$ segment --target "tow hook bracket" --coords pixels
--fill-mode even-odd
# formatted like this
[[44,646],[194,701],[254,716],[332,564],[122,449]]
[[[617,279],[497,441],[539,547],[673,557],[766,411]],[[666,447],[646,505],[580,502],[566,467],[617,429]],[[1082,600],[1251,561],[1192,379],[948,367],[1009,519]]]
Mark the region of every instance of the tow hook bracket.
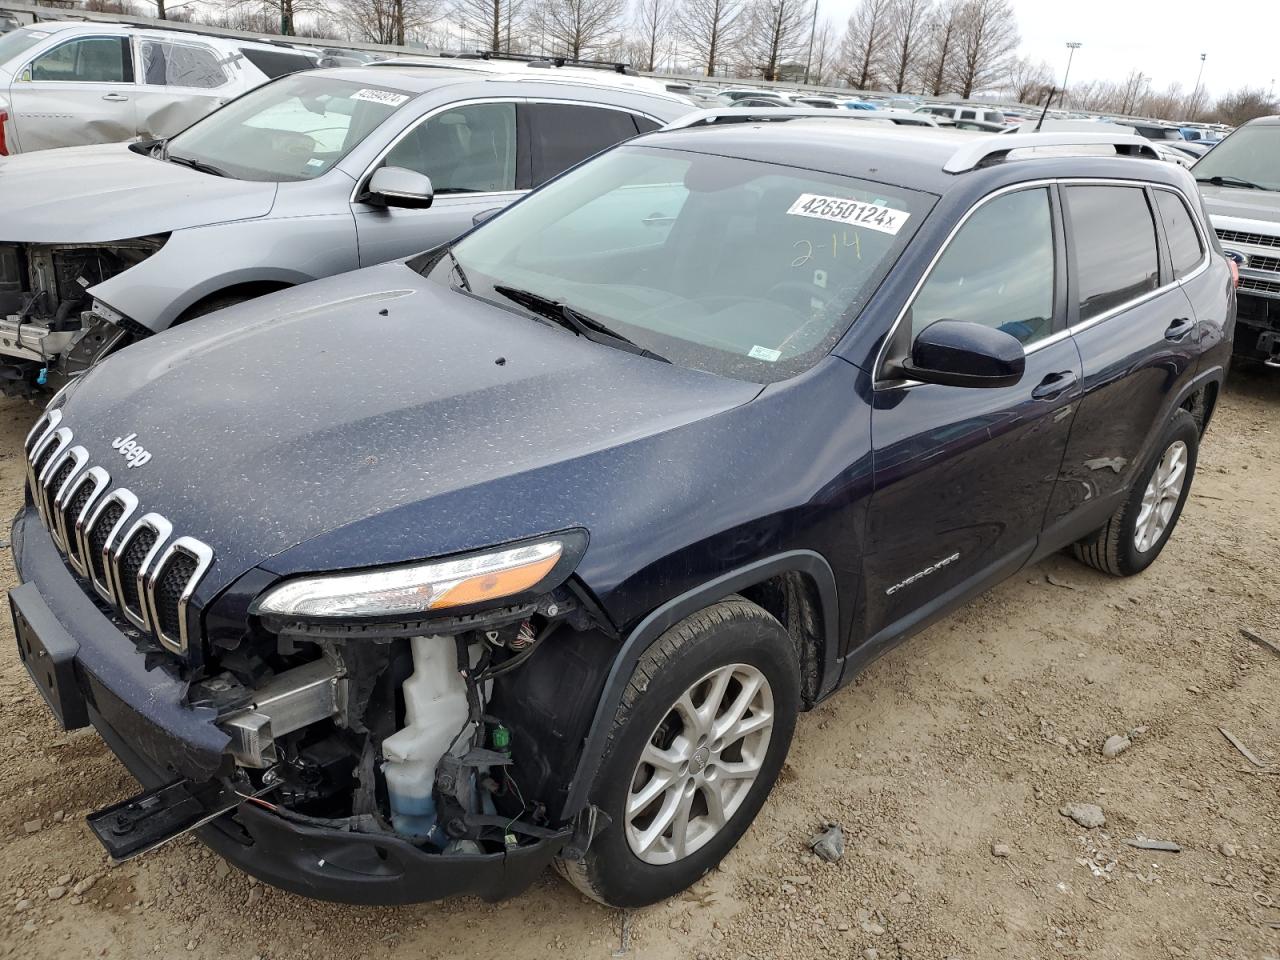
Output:
[[122,802],[106,807],[87,816],[88,825],[114,862],[123,862],[155,848],[198,827],[235,808],[245,797],[220,781],[210,781],[197,784],[188,779],[181,779],[145,792]]

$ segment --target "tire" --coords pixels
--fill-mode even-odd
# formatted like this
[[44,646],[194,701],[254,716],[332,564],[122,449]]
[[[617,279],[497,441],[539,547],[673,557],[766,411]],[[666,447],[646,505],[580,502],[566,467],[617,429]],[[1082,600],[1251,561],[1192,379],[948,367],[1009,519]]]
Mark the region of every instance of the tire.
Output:
[[254,298],[253,295],[231,294],[227,295],[215,295],[203,301],[198,302],[177,318],[171,326],[175,326],[197,318],[202,317],[247,301]]
[[[557,861],[560,872],[588,897],[614,907],[641,907],[682,892],[720,862],[750,826],[776,780],[790,744],[800,706],[800,672],[793,643],[782,625],[763,609],[736,595],[706,608],[670,628],[640,658],[614,719],[590,797],[613,821],[593,841],[582,861]],[[655,739],[672,757],[696,743],[677,703],[688,692],[693,706],[730,702],[751,695],[742,723],[761,724],[770,712],[762,698],[772,695],[772,725],[763,744],[760,730],[733,741],[731,734],[688,753],[684,772],[641,763],[641,756]],[[680,787],[664,790],[629,823],[624,813],[632,791],[655,786],[663,774]],[[689,828],[678,835],[690,847],[680,856],[675,826],[659,831],[661,813],[675,797],[674,809],[680,810],[688,796]],[[720,776],[733,765],[748,769],[758,762],[758,769],[752,782]],[[726,815],[717,830],[708,797],[720,796]],[[642,854],[636,850],[646,829],[659,838]],[[727,675],[721,697],[715,697],[716,681]],[[747,694],[757,676],[764,679],[755,694]],[[723,723],[731,711],[716,712]]]
[[[1145,570],[1159,555],[1178,522],[1194,478],[1200,433],[1196,420],[1187,410],[1178,409],[1170,420],[1151,458],[1124,502],[1093,538],[1074,544],[1073,553],[1077,559],[1101,571],[1117,576],[1132,576]],[[1166,501],[1172,503],[1172,509],[1158,534],[1140,546],[1139,525],[1144,518],[1144,500],[1150,493],[1149,488],[1167,456],[1180,443],[1185,453],[1181,487],[1174,498],[1166,494]]]

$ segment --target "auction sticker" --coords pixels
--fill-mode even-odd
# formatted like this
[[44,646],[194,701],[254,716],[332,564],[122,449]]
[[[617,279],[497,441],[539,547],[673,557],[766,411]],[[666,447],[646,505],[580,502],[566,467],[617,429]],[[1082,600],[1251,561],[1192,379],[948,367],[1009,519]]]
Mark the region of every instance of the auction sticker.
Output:
[[898,233],[909,217],[908,212],[881,205],[836,197],[811,194],[801,194],[786,212],[790,215],[801,216],[827,220],[847,225],[866,228],[893,235]]
[[399,107],[411,98],[407,95],[396,93],[389,91],[364,88],[352,95],[352,99],[362,101],[380,104],[392,107]]

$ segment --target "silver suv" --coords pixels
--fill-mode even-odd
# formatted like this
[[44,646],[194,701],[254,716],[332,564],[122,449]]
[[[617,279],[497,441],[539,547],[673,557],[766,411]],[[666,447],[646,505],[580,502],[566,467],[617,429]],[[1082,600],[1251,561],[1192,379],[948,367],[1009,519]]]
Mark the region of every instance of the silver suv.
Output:
[[0,155],[62,147],[171,135],[223,104],[273,78],[316,67],[319,58],[282,42],[255,42],[179,30],[108,23],[43,22],[0,35]]
[[658,127],[694,109],[688,100],[670,95],[505,74],[404,66],[313,71],[282,78],[247,94],[167,141],[74,148],[0,160],[0,387],[19,394],[71,374],[126,343],[231,304],[329,275],[410,255],[454,238],[482,217],[608,146]]

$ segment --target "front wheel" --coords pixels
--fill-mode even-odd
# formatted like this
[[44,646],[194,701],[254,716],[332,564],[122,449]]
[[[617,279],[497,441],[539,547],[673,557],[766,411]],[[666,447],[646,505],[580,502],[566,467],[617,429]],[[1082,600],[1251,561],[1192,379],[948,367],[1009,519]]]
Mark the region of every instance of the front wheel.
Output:
[[1198,455],[1199,429],[1193,416],[1185,410],[1179,409],[1169,423],[1151,461],[1126,500],[1093,539],[1074,545],[1076,558],[1100,570],[1118,576],[1131,576],[1147,568],[1159,555],[1177,523],[1190,490]]
[[658,902],[685,889],[720,862],[751,824],[776,780],[792,737],[800,704],[800,674],[795,651],[787,632],[771,614],[737,596],[700,611],[671,628],[641,657],[618,709],[591,797],[613,822],[594,841],[582,861],[560,861],[560,871],[586,895],[611,906],[636,907]]

